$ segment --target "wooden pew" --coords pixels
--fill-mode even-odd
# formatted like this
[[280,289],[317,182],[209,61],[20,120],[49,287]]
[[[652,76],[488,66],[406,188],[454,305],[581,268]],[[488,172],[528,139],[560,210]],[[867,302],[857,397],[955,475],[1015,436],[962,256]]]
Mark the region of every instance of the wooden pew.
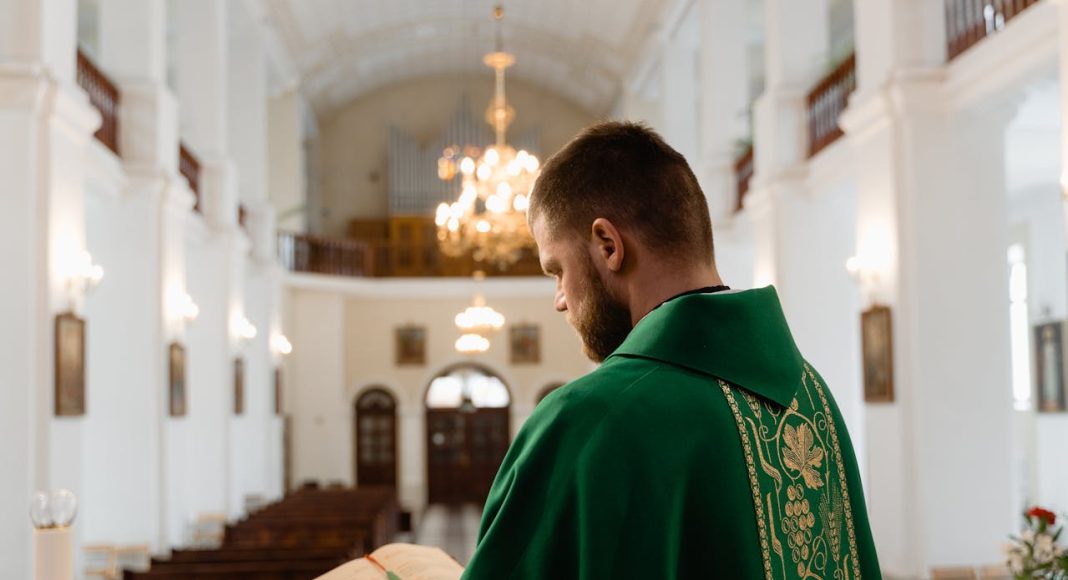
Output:
[[301,489],[237,522],[226,526],[222,546],[216,550],[175,550],[169,559],[153,559],[150,570],[143,572],[124,571],[124,580],[166,580],[185,578],[213,580],[221,578],[279,580],[315,577],[347,561],[392,541],[397,527],[399,512],[394,491],[383,488],[362,488],[358,489]]

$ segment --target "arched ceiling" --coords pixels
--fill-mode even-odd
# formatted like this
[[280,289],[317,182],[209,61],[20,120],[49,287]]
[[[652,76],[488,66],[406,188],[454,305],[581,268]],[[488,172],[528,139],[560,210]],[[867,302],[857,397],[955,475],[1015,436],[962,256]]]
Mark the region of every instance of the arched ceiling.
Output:
[[[495,26],[491,16],[495,0],[391,0],[387,2],[363,0],[268,0],[265,16],[282,44],[303,92],[319,114],[327,113],[372,90],[396,82],[427,76],[483,74],[489,84],[493,74],[482,63],[482,56],[494,48]],[[517,56],[517,64],[508,71],[509,78],[517,77],[559,93],[596,114],[608,112],[622,84],[670,0],[515,0],[504,3],[503,47]]]

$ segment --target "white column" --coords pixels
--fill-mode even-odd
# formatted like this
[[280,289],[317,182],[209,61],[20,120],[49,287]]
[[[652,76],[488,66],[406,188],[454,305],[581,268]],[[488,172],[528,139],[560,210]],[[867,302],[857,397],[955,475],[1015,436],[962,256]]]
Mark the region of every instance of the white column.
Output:
[[[76,2],[72,0],[4,0],[0,2],[0,174],[5,176],[6,190],[0,201],[0,271],[4,272],[0,317],[5,322],[0,332],[0,424],[4,425],[5,440],[0,445],[0,462],[7,473],[0,481],[0,569],[11,578],[27,578],[30,574],[30,526],[27,515],[28,499],[33,490],[66,487],[79,494],[82,487],[82,418],[54,418],[53,329],[55,314],[70,307],[66,284],[85,245],[83,192],[84,158],[89,141],[101,118],[74,84]],[[82,530],[76,521],[74,532],[78,538]]]
[[789,292],[789,282],[780,266],[787,264],[781,255],[786,246],[778,235],[781,212],[773,201],[788,191],[798,192],[803,186],[803,163],[806,158],[806,123],[804,98],[811,84],[818,80],[820,70],[825,64],[828,41],[826,0],[768,0],[766,4],[767,34],[765,48],[766,91],[756,102],[754,116],[755,170],[747,203],[754,226],[755,243],[754,286],[776,283],[785,299]]
[[777,174],[804,161],[807,153],[805,97],[808,91],[827,69],[829,44],[827,0],[767,0],[765,9],[767,34],[765,44],[766,91],[756,104],[754,142],[759,144],[755,151],[756,173],[753,180],[759,184],[775,179]]
[[701,154],[700,161],[694,164],[709,204],[714,227],[729,221],[733,214],[736,202],[734,167],[739,141],[749,138],[748,113],[750,102],[745,26],[740,25],[746,17],[744,0],[702,0],[698,5],[700,12],[700,136]]
[[661,62],[661,91],[660,100],[663,110],[663,136],[668,143],[696,166],[700,153],[699,149],[698,100],[699,91],[698,62],[700,23],[696,17],[696,5],[691,5],[685,13],[675,22],[676,28],[668,33],[663,40]]
[[703,0],[697,4],[700,42],[698,62],[700,158],[690,160],[707,199],[713,227],[717,267],[727,284],[744,288],[752,282],[752,229],[746,218],[735,219],[737,188],[734,167],[741,140],[751,138],[748,115],[750,105],[748,59],[744,26],[738,24],[746,19],[745,1],[740,0]]
[[[842,122],[855,153],[858,183],[857,258],[879,278],[867,289],[872,300],[893,308],[895,403],[867,405],[870,515],[882,566],[887,573],[907,576],[924,575],[931,566],[995,562],[1000,546],[1014,527],[1011,491],[1011,405],[1007,306],[1004,129],[1014,110],[1013,103],[989,102],[980,110],[948,110],[939,66],[945,52],[942,6],[917,0],[857,2],[859,90]],[[891,32],[865,34],[885,27],[892,22]]]
[[234,163],[228,157],[228,95],[230,83],[230,63],[228,39],[228,15],[230,3],[211,0],[185,0],[175,3],[177,93],[181,108],[180,133],[201,161],[201,186],[204,214],[208,222],[215,228],[225,228],[235,225],[237,218],[237,189]]
[[[1068,465],[1060,459],[1064,455],[1064,441],[1068,440],[1068,418],[1062,413],[1042,413],[1034,418],[1035,463],[1037,496],[1033,500],[1063,510],[1068,506]],[[1068,3],[1060,3],[1057,10],[1062,32],[1059,36],[1061,87],[1061,176],[1062,210],[1065,216],[1064,221],[1068,222],[1068,170],[1068,93],[1068,34],[1064,33],[1068,28]],[[1052,316],[1064,319],[1063,307],[1058,309],[1056,302],[1063,302],[1065,296],[1056,296]],[[1035,258],[1035,254],[1044,250],[1031,247],[1027,262],[1034,265],[1043,264]],[[1032,317],[1042,315],[1036,306],[1042,302],[1031,298]],[[1064,246],[1057,246],[1054,250],[1062,260],[1058,264],[1064,265]],[[1068,227],[1062,230],[1068,241]],[[1042,274],[1036,272],[1031,275],[1032,280]],[[1045,276],[1051,276],[1052,272],[1045,270]]]
[[[180,339],[181,319],[174,307],[185,293],[184,222],[193,198],[177,175],[178,139],[178,103],[165,84],[166,56],[166,6],[163,0],[100,0],[101,65],[121,89],[120,148],[128,181],[117,209],[128,227],[126,231],[131,268],[123,279],[138,298],[123,304],[129,318],[125,330],[131,344],[106,348],[126,348],[126,354],[141,362],[134,368],[143,369],[143,376],[125,376],[124,382],[132,381],[145,387],[132,392],[118,384],[109,391],[105,403],[113,415],[96,417],[89,452],[98,468],[87,476],[100,480],[93,488],[99,495],[93,521],[87,523],[90,541],[148,542],[155,551],[167,547],[166,519],[176,515],[167,513],[166,504],[173,467],[167,452],[167,345],[172,340]],[[116,485],[110,475],[121,470],[130,474]],[[135,512],[129,512],[133,497],[139,498]]]
[[[229,55],[235,66],[230,69],[230,86],[228,90],[229,154],[237,167],[239,198],[246,211],[246,250],[234,255],[234,268],[244,273],[235,279],[235,309],[240,309],[258,330],[257,338],[244,346],[243,353],[246,363],[246,406],[244,415],[234,420],[233,461],[236,476],[232,481],[232,496],[237,506],[241,506],[245,495],[266,493],[266,450],[269,433],[268,401],[272,383],[271,356],[269,349],[273,304],[270,299],[273,294],[271,270],[274,260],[274,214],[267,197],[267,58],[263,31],[241,4],[232,4],[229,16]],[[251,248],[251,261],[246,262],[247,249]],[[249,448],[257,448],[257,453],[247,453]]]
[[[1065,195],[1064,213],[1066,221],[1068,221],[1068,79],[1068,39],[1068,11],[1068,3],[1061,2],[1058,10],[1060,34],[1059,35],[1059,77],[1062,81],[1059,83],[1060,97],[1061,123],[1061,174],[1060,178],[1062,191]],[[1068,235],[1068,228],[1065,233]]]
[[[233,3],[210,0],[184,0],[175,3],[176,53],[176,85],[181,110],[180,135],[199,158],[201,167],[200,187],[205,221],[212,230],[210,235],[196,240],[199,246],[187,270],[201,292],[211,294],[194,298],[201,303],[204,320],[189,332],[190,415],[185,470],[198,470],[199,450],[210,449],[210,456],[202,458],[209,468],[222,470],[189,486],[191,495],[185,505],[187,521],[202,512],[218,511],[237,516],[242,507],[235,496],[236,468],[232,459],[234,455],[233,371],[235,357],[241,354],[236,335],[236,320],[245,315],[243,295],[244,267],[247,241],[237,226],[238,190],[235,163],[229,156],[229,95],[234,67],[230,67],[229,20]],[[199,385],[191,384],[198,376],[207,380]]]
[[[296,90],[289,90],[270,98],[268,104],[268,172],[267,189],[270,201],[280,219],[278,227],[287,231],[305,232],[307,205],[304,150],[300,93]],[[302,206],[306,209],[304,214],[294,211]]]
[[75,78],[75,55],[77,23],[77,4],[71,0],[0,0],[0,57],[0,63],[9,64],[35,65],[47,68],[53,78],[64,84],[73,83]]

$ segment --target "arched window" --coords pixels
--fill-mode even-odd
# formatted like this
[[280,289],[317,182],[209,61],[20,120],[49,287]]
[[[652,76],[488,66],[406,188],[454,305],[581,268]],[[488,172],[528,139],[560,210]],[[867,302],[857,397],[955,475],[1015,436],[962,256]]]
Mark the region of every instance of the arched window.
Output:
[[510,422],[509,418],[511,398],[508,388],[498,375],[479,365],[466,364],[449,368],[431,381],[426,393],[428,501],[432,503],[459,503],[484,501],[508,446]]
[[432,380],[427,392],[426,403],[428,408],[463,408],[467,405],[471,405],[475,408],[507,408],[510,404],[510,396],[507,388],[497,376],[490,374],[483,368],[474,366],[456,367]]
[[395,487],[397,477],[396,473],[397,457],[396,401],[390,393],[381,388],[371,388],[360,395],[355,404],[356,417],[355,430],[356,464],[356,481],[358,485],[382,485]]

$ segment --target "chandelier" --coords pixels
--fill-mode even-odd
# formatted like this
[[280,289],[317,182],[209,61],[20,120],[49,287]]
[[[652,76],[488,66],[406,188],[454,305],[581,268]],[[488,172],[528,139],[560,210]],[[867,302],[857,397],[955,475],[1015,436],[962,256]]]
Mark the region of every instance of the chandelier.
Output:
[[499,4],[494,11],[497,28],[497,50],[484,56],[484,63],[495,71],[495,94],[486,113],[486,121],[495,129],[496,143],[482,151],[472,147],[447,147],[438,163],[438,175],[442,180],[451,181],[460,173],[462,186],[459,198],[451,204],[442,203],[437,207],[435,219],[441,252],[452,257],[458,257],[470,252],[476,261],[492,263],[502,270],[518,261],[525,249],[534,249],[534,242],[526,221],[530,190],[539,168],[539,160],[525,150],[517,151],[505,141],[506,130],[515,117],[515,111],[507,102],[505,96],[505,70],[515,63],[515,56],[502,50],[500,25],[504,10]]
[[[484,295],[476,292],[472,304],[455,316],[454,321],[461,334],[454,345],[457,352],[464,354],[478,354],[487,351],[490,345],[489,337],[501,329],[505,323],[505,317],[487,304]],[[479,271],[474,274],[474,280],[478,283],[485,279],[484,272]]]

